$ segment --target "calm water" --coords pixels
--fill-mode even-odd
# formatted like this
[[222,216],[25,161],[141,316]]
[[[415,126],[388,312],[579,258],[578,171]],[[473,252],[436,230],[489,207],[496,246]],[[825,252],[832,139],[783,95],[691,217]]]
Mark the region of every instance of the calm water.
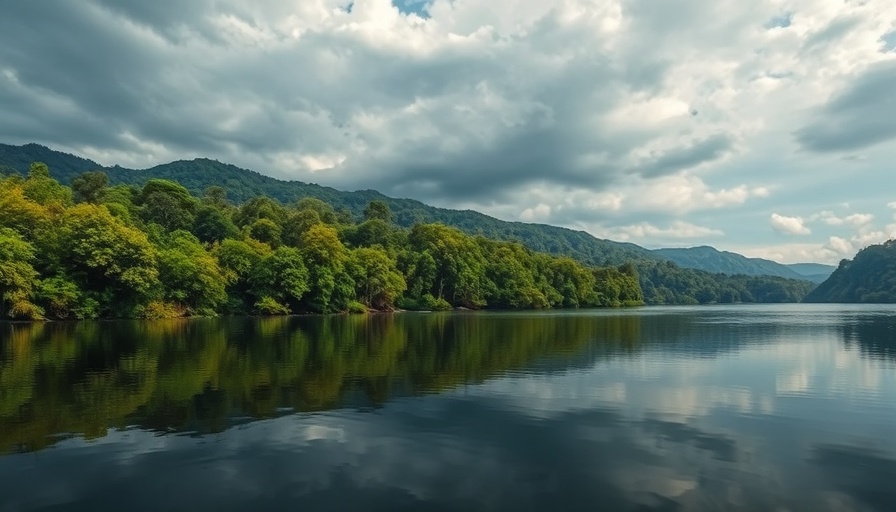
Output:
[[16,325],[0,324],[0,511],[39,510],[681,510],[896,511],[896,306],[798,306],[672,308],[532,314],[462,313],[373,316]]

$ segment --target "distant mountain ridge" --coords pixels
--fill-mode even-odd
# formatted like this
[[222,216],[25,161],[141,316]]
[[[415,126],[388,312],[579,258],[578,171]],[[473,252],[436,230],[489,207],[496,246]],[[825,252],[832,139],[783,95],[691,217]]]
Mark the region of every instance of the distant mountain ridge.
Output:
[[392,198],[372,190],[342,191],[329,187],[297,181],[284,181],[232,165],[205,158],[177,161],[139,170],[117,166],[105,167],[93,161],[32,143],[20,146],[0,144],[0,173],[14,171],[25,174],[31,162],[42,161],[48,165],[54,178],[67,185],[82,172],[104,170],[112,184],[126,184],[140,186],[151,178],[164,178],[179,182],[194,194],[199,195],[209,186],[218,185],[227,189],[229,199],[239,204],[259,195],[267,195],[287,204],[304,197],[317,197],[358,217],[371,200],[385,201],[394,213],[396,223],[407,227],[419,222],[438,222],[456,227],[467,233],[520,242],[534,250],[567,255],[593,265],[617,265],[632,261],[671,261],[682,267],[716,273],[768,276],[820,282],[825,271],[822,265],[806,264],[811,273],[800,267],[790,267],[768,260],[752,258],[706,246],[684,249],[660,249],[652,251],[634,244],[596,238],[585,232],[554,226],[500,220],[475,211],[463,211],[433,207],[416,200]]
[[774,276],[792,279],[804,279],[818,283],[822,282],[834,271],[835,267],[821,264],[800,264],[786,265],[762,258],[749,258],[739,254],[727,251],[720,251],[708,245],[688,248],[670,248],[658,249],[651,251],[660,257],[674,262],[682,267],[732,275],[763,275]]
[[831,276],[837,267],[832,265],[828,265],[816,263],[798,263],[794,264],[786,264],[785,266],[791,269],[808,280],[819,283],[824,281]]

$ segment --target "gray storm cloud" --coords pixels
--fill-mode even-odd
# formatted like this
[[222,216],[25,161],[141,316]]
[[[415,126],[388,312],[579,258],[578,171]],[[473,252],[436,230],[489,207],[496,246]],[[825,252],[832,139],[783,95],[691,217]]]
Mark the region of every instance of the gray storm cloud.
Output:
[[[370,189],[445,205],[461,204],[516,220],[526,210],[547,213],[541,221],[581,227],[597,234],[641,226],[631,233],[675,233],[659,224],[696,227],[686,232],[742,232],[748,215],[771,236],[766,222],[775,207],[751,208],[770,193],[798,209],[800,184],[782,180],[810,172],[840,176],[835,164],[814,159],[830,152],[879,151],[852,161],[870,176],[879,175],[894,153],[879,149],[896,136],[895,53],[887,51],[896,4],[880,0],[832,5],[824,0],[800,0],[783,12],[775,1],[695,0],[658,4],[652,1],[526,0],[401,2],[401,11],[385,0],[341,0],[251,1],[97,0],[0,1],[0,142],[37,142],[112,164],[141,167],[181,158],[211,157],[280,178],[299,179],[347,189]],[[820,203],[847,202],[846,187],[834,182],[812,198]],[[869,197],[869,190],[855,189],[855,197]],[[781,164],[767,165],[769,154]]]

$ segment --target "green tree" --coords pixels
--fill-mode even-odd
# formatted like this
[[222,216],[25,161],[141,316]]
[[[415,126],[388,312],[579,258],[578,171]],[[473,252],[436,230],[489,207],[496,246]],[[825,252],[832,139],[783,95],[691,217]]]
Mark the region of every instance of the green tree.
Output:
[[322,223],[319,214],[314,209],[302,209],[302,210],[291,212],[284,223],[282,233],[282,242],[287,245],[293,247],[298,247],[300,243],[302,235],[312,226]]
[[407,287],[404,278],[396,267],[395,261],[391,259],[384,249],[377,248],[360,248],[350,251],[347,268],[355,284],[356,295],[363,304],[378,309],[393,309],[396,300]]
[[143,186],[137,202],[141,207],[142,217],[145,222],[158,224],[169,231],[190,229],[194,224],[197,202],[182,185],[168,180],[160,179],[151,179]]
[[458,230],[447,226],[436,224],[417,224],[411,230],[408,240],[412,249],[419,252],[428,251],[435,263],[436,274],[430,289],[425,291],[440,299],[444,298],[454,305],[470,307],[481,307],[486,304],[485,294],[489,286],[485,272],[485,260],[478,246],[468,237]]
[[217,260],[212,254],[208,253],[195,236],[185,231],[176,231],[167,235],[158,256],[159,279],[163,287],[163,296],[165,300],[175,303],[185,308],[187,314],[197,313],[208,315],[214,314],[227,298],[225,273],[220,267]]
[[38,319],[42,318],[44,312],[32,302],[34,288],[37,283],[38,274],[31,264],[34,259],[34,248],[16,232],[8,228],[0,228],[0,315],[7,315],[13,318]]
[[329,225],[319,224],[311,227],[303,234],[300,240],[301,253],[309,269],[310,279],[310,289],[306,299],[305,304],[310,310],[324,313],[343,310],[353,298],[354,286],[350,276],[345,272],[345,264],[347,257],[346,249],[339,239],[337,230]]
[[281,245],[282,227],[271,220],[266,218],[261,218],[252,223],[247,230],[250,237],[258,241],[268,244],[273,248],[277,248]]
[[[309,282],[309,272],[305,265],[301,254],[297,249],[289,247],[279,247],[253,267],[250,277],[250,287],[253,293],[258,299],[255,306],[262,312],[286,312],[295,310],[305,294],[310,289]],[[278,309],[275,304],[284,306]]]
[[242,227],[249,226],[261,219],[267,219],[280,226],[284,223],[287,215],[286,210],[279,203],[268,197],[259,196],[253,198],[241,206],[235,214],[233,219],[237,226]]
[[240,238],[240,232],[227,214],[215,207],[204,204],[198,208],[193,227],[193,232],[200,241],[208,243],[221,241],[228,238]]
[[270,247],[265,244],[250,240],[246,241],[230,239],[225,239],[211,251],[217,259],[222,270],[228,293],[228,300],[227,311],[233,313],[248,313],[251,304],[247,304],[250,293],[249,279],[252,271],[271,251]]
[[378,219],[388,224],[393,222],[394,219],[391,210],[386,202],[381,200],[375,200],[370,202],[364,210],[363,214],[365,220],[371,220]]
[[93,172],[86,172],[75,178],[72,182],[72,189],[74,193],[74,198],[76,202],[82,202],[99,203],[104,191],[108,186],[108,178],[107,174],[101,171],[95,171]]
[[325,224],[334,225],[338,223],[338,216],[332,205],[329,204],[319,199],[311,197],[306,197],[301,199],[296,203],[295,208],[296,211],[310,210],[315,212],[318,214],[318,218]]
[[65,257],[61,259],[67,274],[72,277],[81,289],[93,291],[103,295],[106,299],[104,306],[119,314],[124,313],[123,308],[136,305],[148,291],[157,284],[156,251],[144,233],[125,225],[111,214],[104,206],[83,203],[68,209],[63,215],[59,229],[59,247],[65,251]]
[[227,197],[227,191],[224,187],[218,186],[211,186],[207,188],[201,201],[206,205],[218,210],[225,210],[230,209],[231,205]]
[[50,220],[50,213],[41,205],[27,197],[21,185],[10,177],[0,181],[0,227],[10,228],[22,234],[28,239],[34,240],[34,235]]
[[39,204],[44,205],[56,204],[62,206],[71,204],[72,200],[72,194],[70,189],[63,186],[50,176],[50,172],[46,164],[39,162],[35,162],[31,164],[28,178],[22,185],[25,196]]

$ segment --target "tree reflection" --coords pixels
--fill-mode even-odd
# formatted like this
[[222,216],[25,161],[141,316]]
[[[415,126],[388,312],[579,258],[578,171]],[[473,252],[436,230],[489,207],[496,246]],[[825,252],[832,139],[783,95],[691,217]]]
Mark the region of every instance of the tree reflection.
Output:
[[874,359],[896,362],[896,316],[890,315],[883,316],[871,316],[858,319],[844,324],[841,328],[841,334],[844,344],[848,347],[857,347],[864,356]]
[[0,330],[0,449],[38,450],[58,441],[60,433],[102,437],[110,427],[123,428],[130,425],[163,431],[217,432],[227,428],[241,417],[263,418],[281,415],[284,410],[313,411],[348,406],[379,406],[397,395],[441,392],[531,366],[534,362],[609,351],[630,350],[641,338],[639,315],[583,315],[459,314],[426,314],[253,318],[64,323],[54,324],[3,324]]

